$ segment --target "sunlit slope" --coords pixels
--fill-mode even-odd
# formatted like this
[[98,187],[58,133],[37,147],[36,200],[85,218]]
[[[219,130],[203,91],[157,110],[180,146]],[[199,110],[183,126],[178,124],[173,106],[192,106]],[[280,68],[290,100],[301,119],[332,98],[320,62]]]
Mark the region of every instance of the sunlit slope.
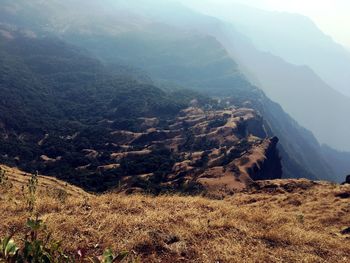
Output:
[[[54,193],[65,192],[69,196],[73,196],[77,198],[79,197],[89,196],[89,194],[78,187],[74,186],[62,181],[55,178],[41,175],[38,176],[39,180],[38,189],[40,191],[51,191]],[[9,189],[16,191],[14,192],[21,191],[26,187],[30,178],[33,175],[20,170],[16,168],[8,167],[9,166],[0,165],[0,170],[5,172],[6,179],[8,183],[13,186],[7,187],[2,187],[2,191]]]
[[[76,188],[40,175],[36,211],[43,220],[56,240],[62,240],[63,247],[74,254],[79,249],[84,249],[88,255],[99,255],[107,246],[119,251],[127,249],[134,255],[139,256],[142,262],[240,262],[282,262],[348,262],[350,253],[349,233],[345,230],[349,225],[349,200],[350,190],[349,186],[342,186],[304,180],[283,180],[260,182],[251,190],[218,200],[185,196],[161,196],[157,197],[137,195],[128,196],[111,193],[97,196],[88,194]],[[29,177],[16,170],[2,167],[9,171],[9,182],[14,186],[5,188],[1,185],[0,210],[0,237],[16,228],[14,239],[22,237],[23,226],[28,216],[26,209],[26,200],[23,196],[22,187]],[[68,192],[67,198],[62,198],[57,189]]]

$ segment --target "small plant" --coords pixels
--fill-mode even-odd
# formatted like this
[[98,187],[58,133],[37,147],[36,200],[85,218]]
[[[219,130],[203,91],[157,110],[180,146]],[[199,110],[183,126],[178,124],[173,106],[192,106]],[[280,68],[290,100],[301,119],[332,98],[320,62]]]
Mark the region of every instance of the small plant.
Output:
[[90,261],[93,263],[109,263],[120,262],[127,258],[129,254],[127,251],[120,252],[119,254],[114,254],[112,250],[111,249],[107,249],[100,258],[96,257],[90,258]]
[[[25,237],[23,240],[24,245],[20,248],[17,246],[11,236],[5,238],[1,241],[0,254],[0,262],[19,263],[25,262],[28,263],[50,263],[69,262],[73,262],[71,258],[65,254],[61,247],[60,242],[54,241],[51,240],[51,235],[46,231],[46,227],[41,220],[37,219],[28,219],[26,224],[28,231],[25,235]],[[41,232],[45,234],[45,236],[42,240],[38,237]]]
[[[0,263],[59,263],[64,262],[68,263],[79,262],[86,262],[87,258],[83,255],[77,260],[65,253],[61,246],[61,242],[53,241],[51,239],[51,235],[46,233],[46,228],[42,221],[37,218],[35,219],[28,219],[27,224],[28,230],[23,241],[24,243],[23,247],[19,248],[11,236],[4,238],[0,244]],[[116,254],[110,249],[106,249],[102,256],[89,258],[88,260],[93,263],[133,262],[133,263],[140,262],[137,260],[128,258],[129,254],[126,250]],[[42,232],[46,234],[44,239],[40,239],[39,236]]]
[[27,204],[27,208],[30,213],[33,213],[35,209],[36,199],[36,195],[38,183],[38,173],[34,173],[36,174],[32,174],[29,180],[28,179],[27,190],[28,190],[26,198]]
[[15,262],[13,260],[17,254],[18,250],[18,248],[15,243],[11,236],[7,237],[6,237],[2,240],[0,240],[0,262]]
[[[28,219],[26,224],[28,231],[25,237],[24,242],[24,246],[22,250],[20,250],[19,257],[24,259],[24,262],[71,262],[70,258],[67,256],[61,248],[61,242],[51,240],[51,234],[47,232],[46,227],[42,220],[37,218],[35,219]],[[42,240],[38,237],[41,232],[44,234],[44,238]]]

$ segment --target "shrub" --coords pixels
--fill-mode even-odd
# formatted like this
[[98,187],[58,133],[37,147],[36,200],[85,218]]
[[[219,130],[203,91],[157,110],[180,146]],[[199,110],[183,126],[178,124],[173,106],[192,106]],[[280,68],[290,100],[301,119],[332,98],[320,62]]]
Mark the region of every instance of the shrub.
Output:
[[[21,247],[17,246],[15,242],[11,236],[4,238],[1,243],[0,262],[20,263],[23,262],[33,263],[68,262],[73,262],[71,258],[65,254],[61,247],[60,242],[55,241],[51,240],[51,235],[46,232],[46,228],[42,221],[37,218],[35,219],[28,219],[26,225],[27,229],[28,229],[23,240],[23,246]],[[45,238],[40,240],[39,236],[40,232],[45,233]]]

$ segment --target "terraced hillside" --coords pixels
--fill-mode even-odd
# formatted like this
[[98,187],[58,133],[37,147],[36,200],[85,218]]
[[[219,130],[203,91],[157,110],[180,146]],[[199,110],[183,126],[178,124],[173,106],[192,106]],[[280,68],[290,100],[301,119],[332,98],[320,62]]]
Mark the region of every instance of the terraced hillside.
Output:
[[[133,132],[129,130],[119,130],[113,131],[106,144],[111,144],[110,148],[114,149],[105,160],[106,165],[96,167],[91,165],[106,152],[96,151],[96,149],[82,149],[91,164],[74,168],[82,172],[94,174],[101,172],[114,174],[119,181],[118,190],[130,192],[141,191],[150,191],[154,193],[169,191],[177,191],[191,193],[206,192],[215,193],[230,192],[242,189],[257,179],[273,179],[282,177],[282,171],[279,154],[277,148],[278,138],[268,138],[264,128],[262,117],[253,110],[246,108],[229,108],[225,110],[205,110],[199,107],[190,107],[180,112],[178,116],[164,124],[157,118],[140,118],[141,124],[138,132]],[[48,164],[56,161],[44,156]]]

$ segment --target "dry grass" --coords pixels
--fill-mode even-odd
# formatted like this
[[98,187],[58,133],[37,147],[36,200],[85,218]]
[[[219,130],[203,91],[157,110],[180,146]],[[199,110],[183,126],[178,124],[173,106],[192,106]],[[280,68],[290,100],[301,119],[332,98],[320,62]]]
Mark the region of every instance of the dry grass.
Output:
[[[341,231],[350,225],[350,198],[336,197],[337,193],[350,191],[350,187],[321,183],[303,189],[298,187],[287,192],[283,189],[253,191],[249,193],[240,193],[222,200],[213,200],[200,197],[168,196],[154,197],[138,195],[126,196],[112,193],[99,196],[91,195],[71,186],[67,186],[59,181],[46,178],[39,178],[39,186],[37,211],[52,232],[55,239],[63,240],[63,246],[73,254],[80,248],[86,248],[90,254],[100,254],[104,248],[111,247],[116,250],[127,250],[140,256],[142,262],[350,262],[350,236],[342,235]],[[24,198],[21,189],[27,178],[14,170],[9,180],[15,183],[11,189],[1,188],[0,203],[0,237],[12,231],[16,233],[15,238],[19,239],[28,215]],[[61,198],[57,189],[68,189],[69,196],[65,199]],[[278,185],[287,181],[273,181]]]

